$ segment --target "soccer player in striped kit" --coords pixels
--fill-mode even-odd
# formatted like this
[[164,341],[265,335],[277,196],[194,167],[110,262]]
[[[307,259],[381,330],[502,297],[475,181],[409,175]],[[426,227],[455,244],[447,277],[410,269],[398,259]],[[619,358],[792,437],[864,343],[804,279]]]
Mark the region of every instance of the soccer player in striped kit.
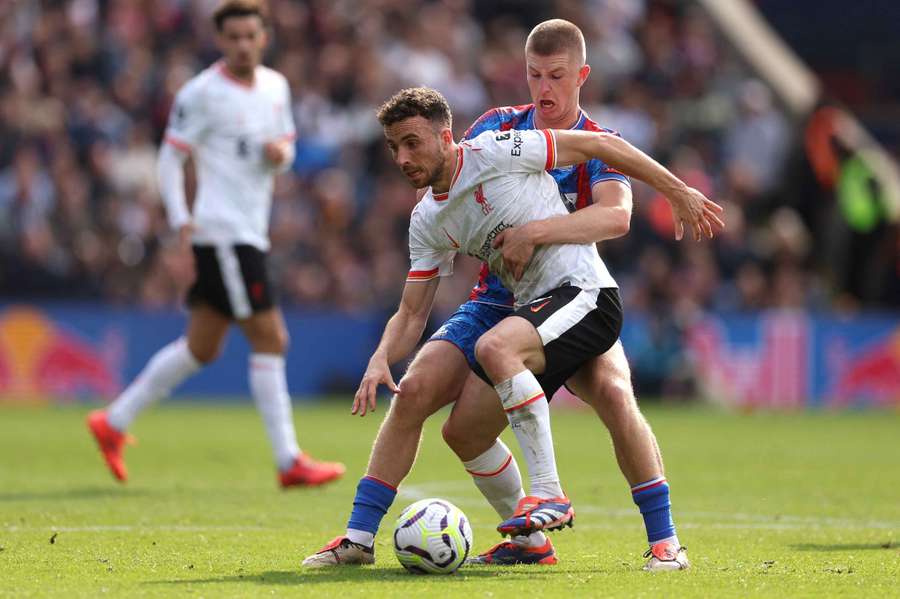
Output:
[[[268,231],[274,176],[293,164],[295,131],[288,82],[281,74],[260,64],[267,41],[263,5],[257,0],[225,0],[213,14],[222,59],[188,81],[177,94],[158,159],[159,184],[170,224],[184,253],[193,254],[196,278],[188,293],[190,312],[185,335],[157,352],[134,381],[107,409],[91,412],[87,422],[114,477],[123,483],[128,477],[122,454],[128,427],[143,408],[171,393],[180,383],[219,355],[231,324],[237,324],[251,346],[248,368],[249,386],[271,442],[281,487],[319,485],[340,477],[345,470],[342,464],[315,461],[298,448],[286,380],[284,355],[289,340],[282,316],[274,301],[266,261],[269,246]],[[188,209],[184,188],[184,162],[191,156],[197,168],[197,190],[192,212]]]

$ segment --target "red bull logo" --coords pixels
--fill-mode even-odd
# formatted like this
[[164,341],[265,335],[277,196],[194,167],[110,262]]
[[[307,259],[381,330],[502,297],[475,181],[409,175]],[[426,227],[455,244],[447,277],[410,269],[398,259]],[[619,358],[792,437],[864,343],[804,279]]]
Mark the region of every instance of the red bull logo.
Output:
[[864,398],[876,405],[900,405],[900,327],[884,339],[865,348],[847,359],[840,375],[832,390],[830,405],[835,406],[845,406]]
[[805,317],[791,313],[773,313],[760,320],[760,339],[758,343],[736,346],[728,342],[722,323],[713,318],[700,321],[687,332],[687,344],[695,363],[700,386],[708,396],[718,401],[748,409],[773,407],[784,408],[802,408],[811,394],[807,384],[811,367],[807,351],[810,340],[809,324]]
[[44,312],[28,307],[12,307],[0,313],[0,398],[22,401],[45,401],[51,398],[72,398],[77,396],[110,397],[118,393],[121,387],[119,372],[124,353],[120,336],[114,332],[107,334],[103,342],[95,346],[51,320]]
[[687,331],[686,344],[692,356],[698,381],[705,394],[712,399],[743,408],[800,408],[808,405],[826,407],[867,406],[900,407],[900,326],[887,320],[884,329],[873,331],[872,326],[834,320],[816,320],[802,313],[770,312],[757,318],[755,334],[749,334],[746,325],[741,329],[729,328],[727,319],[706,318],[699,321]]

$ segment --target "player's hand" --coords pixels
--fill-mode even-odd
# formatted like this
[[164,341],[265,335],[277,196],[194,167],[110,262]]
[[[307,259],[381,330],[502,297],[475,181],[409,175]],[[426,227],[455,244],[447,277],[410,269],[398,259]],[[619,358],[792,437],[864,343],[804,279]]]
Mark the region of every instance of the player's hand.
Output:
[[492,243],[492,247],[501,250],[504,268],[510,272],[516,281],[520,280],[532,258],[535,247],[531,234],[531,230],[527,224],[522,226],[509,228],[502,231],[496,236]]
[[686,226],[692,230],[696,241],[700,241],[704,235],[711,239],[714,235],[714,226],[724,230],[725,224],[718,216],[724,212],[724,208],[709,199],[702,193],[696,189],[685,186],[677,190],[666,194],[672,208],[675,225],[675,239],[679,241],[683,238]]
[[399,393],[399,388],[394,382],[387,361],[373,356],[362,379],[353,401],[351,414],[365,416],[367,412],[375,412],[377,397],[377,389],[380,384],[385,384],[392,393]]
[[271,165],[278,166],[283,164],[287,156],[285,145],[286,141],[271,141],[265,143],[263,147],[264,156]]

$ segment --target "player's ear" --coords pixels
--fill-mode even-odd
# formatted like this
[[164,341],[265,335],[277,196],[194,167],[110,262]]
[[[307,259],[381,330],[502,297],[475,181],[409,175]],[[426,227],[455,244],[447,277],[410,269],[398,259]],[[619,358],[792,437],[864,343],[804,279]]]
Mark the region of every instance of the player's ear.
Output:
[[591,71],[589,64],[585,64],[579,69],[577,83],[578,87],[582,86],[588,77]]
[[446,127],[441,130],[440,135],[442,142],[446,145],[450,145],[453,141],[453,137],[452,130],[448,127]]

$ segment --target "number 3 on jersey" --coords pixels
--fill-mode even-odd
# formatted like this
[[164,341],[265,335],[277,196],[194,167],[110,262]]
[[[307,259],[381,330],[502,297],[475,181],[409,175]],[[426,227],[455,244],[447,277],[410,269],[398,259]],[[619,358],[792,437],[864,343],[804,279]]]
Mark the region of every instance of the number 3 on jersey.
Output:
[[249,157],[249,145],[247,139],[243,137],[239,137],[236,141],[236,153],[239,158],[245,159]]

